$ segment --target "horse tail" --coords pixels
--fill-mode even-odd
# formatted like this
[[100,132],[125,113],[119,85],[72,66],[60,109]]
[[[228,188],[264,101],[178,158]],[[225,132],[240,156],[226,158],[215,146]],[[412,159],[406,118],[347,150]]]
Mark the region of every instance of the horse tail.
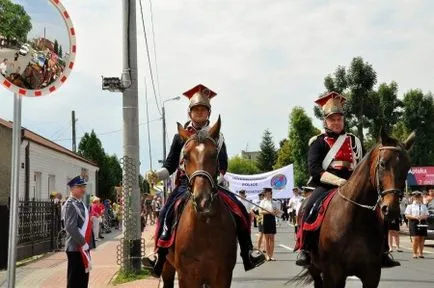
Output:
[[314,282],[314,279],[308,269],[304,269],[291,279],[286,282],[285,285],[291,284],[290,285],[291,287],[296,286],[306,286]]

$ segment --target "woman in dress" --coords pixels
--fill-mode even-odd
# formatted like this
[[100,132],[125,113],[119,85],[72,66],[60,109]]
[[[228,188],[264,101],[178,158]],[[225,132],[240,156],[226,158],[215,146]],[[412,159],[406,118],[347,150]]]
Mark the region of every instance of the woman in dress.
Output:
[[264,188],[264,198],[259,205],[263,208],[260,212],[263,216],[263,233],[265,238],[266,256],[267,261],[276,261],[273,257],[274,251],[275,240],[274,240],[276,232],[276,217],[280,212],[277,204],[273,203],[272,196],[272,188]]
[[425,239],[427,235],[427,225],[428,212],[427,207],[423,203],[422,193],[419,191],[415,191],[412,193],[413,197],[413,203],[407,206],[405,213],[406,218],[409,220],[409,228],[410,234],[413,238],[413,258],[424,258],[423,252]]

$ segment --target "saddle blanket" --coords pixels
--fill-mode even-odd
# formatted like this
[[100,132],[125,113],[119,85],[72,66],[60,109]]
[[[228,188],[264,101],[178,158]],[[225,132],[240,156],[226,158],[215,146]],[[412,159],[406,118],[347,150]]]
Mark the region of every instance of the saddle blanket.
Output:
[[[157,223],[155,239],[156,239],[156,247],[168,248],[172,246],[175,240],[177,225],[182,214],[183,210],[189,199],[188,197],[180,197],[175,201],[174,205],[168,206],[172,208],[168,210],[166,215],[164,218],[164,223]],[[231,197],[233,195],[228,195],[227,192],[219,190],[217,193],[217,197],[221,199],[229,209],[234,216],[241,220],[242,229],[246,229],[250,234],[251,225],[250,220],[246,211],[243,212],[244,206],[237,201]],[[161,225],[164,225],[165,228],[169,227],[164,237],[160,234],[162,229],[161,230]],[[168,202],[166,205],[170,205]]]
[[[313,211],[310,211],[311,215],[310,215],[308,220],[310,221],[303,222],[297,232],[297,239],[296,243],[294,251],[300,250],[299,249],[304,246],[305,237],[305,231],[310,232],[316,231],[320,228],[330,202],[333,198],[337,191],[336,189],[329,192],[323,197],[318,200],[313,206]],[[314,208],[318,206],[320,208]]]
[[306,222],[307,223],[303,223],[303,230],[308,231],[314,231],[318,230],[321,226],[324,217],[328,207],[329,203],[336,193],[336,189],[327,193],[324,198],[318,200],[314,205],[311,212],[312,214]]

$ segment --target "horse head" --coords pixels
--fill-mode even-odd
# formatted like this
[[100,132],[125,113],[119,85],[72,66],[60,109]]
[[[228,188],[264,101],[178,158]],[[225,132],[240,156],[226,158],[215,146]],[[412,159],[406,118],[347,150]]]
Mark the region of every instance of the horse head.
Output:
[[196,211],[201,214],[213,214],[212,204],[217,191],[218,157],[218,145],[221,123],[220,115],[217,122],[211,128],[201,130],[192,136],[190,136],[188,131],[181,126],[178,122],[178,133],[185,142],[182,154],[182,161],[189,183],[189,188],[192,195],[193,205]]
[[407,152],[413,145],[415,138],[415,132],[411,133],[411,134],[404,143],[400,143],[396,140],[388,136],[382,128],[380,135],[380,143],[376,146],[372,152],[371,157],[370,177],[371,183],[376,189],[378,193],[379,200],[381,200],[381,210],[386,220],[387,219],[397,219],[400,213],[399,200],[402,198],[405,187],[405,183],[410,166],[410,159]]

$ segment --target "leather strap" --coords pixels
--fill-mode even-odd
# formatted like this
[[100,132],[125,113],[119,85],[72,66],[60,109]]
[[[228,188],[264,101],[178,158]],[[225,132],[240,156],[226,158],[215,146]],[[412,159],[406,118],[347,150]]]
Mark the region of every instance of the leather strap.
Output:
[[340,149],[345,141],[347,135],[346,133],[339,136],[336,141],[331,148],[325,157],[322,163],[322,167],[324,171],[326,171],[330,165],[337,153]]

